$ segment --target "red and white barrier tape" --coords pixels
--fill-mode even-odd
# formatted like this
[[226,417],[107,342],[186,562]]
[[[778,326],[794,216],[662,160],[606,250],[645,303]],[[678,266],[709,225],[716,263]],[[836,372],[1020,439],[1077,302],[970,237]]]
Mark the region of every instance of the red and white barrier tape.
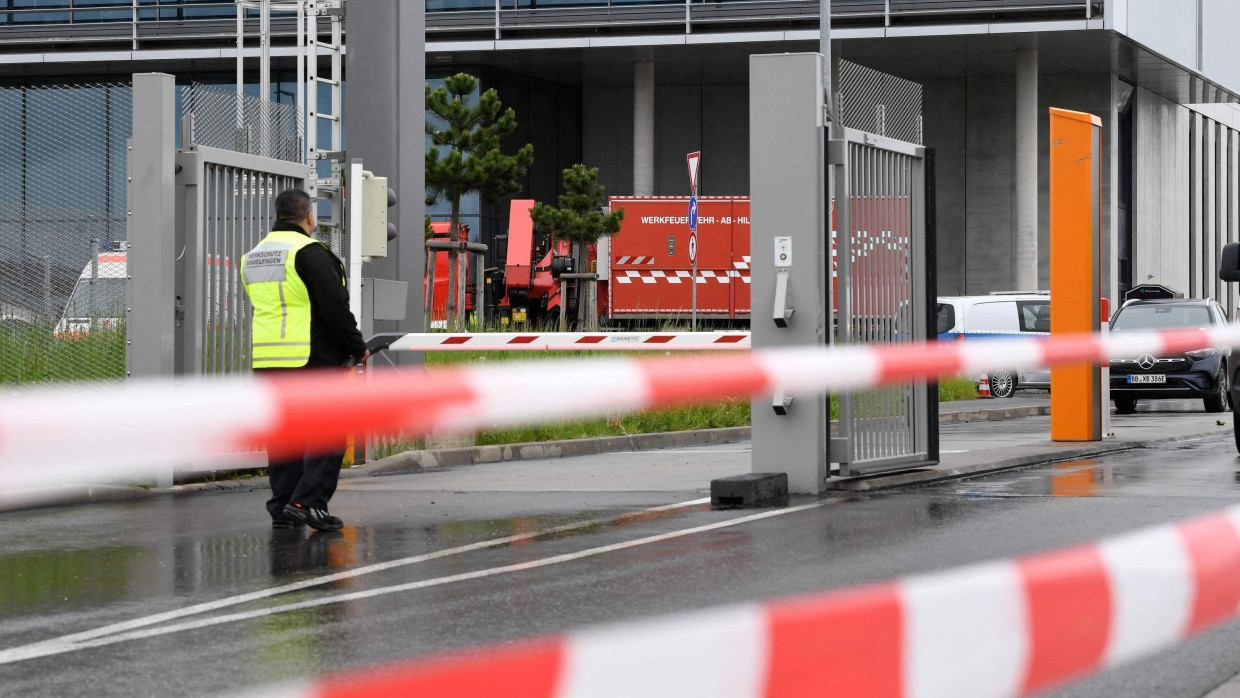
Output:
[[681,698],[799,698],[812,695],[866,698],[980,698],[1028,695],[1157,651],[1237,614],[1240,609],[1240,507],[1219,514],[1144,530],[1079,547],[766,604],[751,604],[578,632],[563,636],[352,673],[261,694],[323,698],[387,695],[438,697],[604,698],[630,696]]
[[720,398],[770,394],[777,390],[801,395],[862,389],[903,381],[1001,368],[1016,369],[1176,352],[1214,346],[1240,346],[1240,326],[1214,329],[1107,335],[1070,335],[1049,339],[1001,339],[979,342],[773,349],[723,355],[588,359],[495,364],[431,372],[375,371],[367,381],[336,375],[297,375],[264,381],[248,378],[180,383],[149,382],[84,389],[18,391],[0,402],[0,495],[7,490],[135,477],[166,472],[169,464],[192,460],[202,466],[263,445],[277,452],[339,444],[350,433],[459,431],[573,419]]
[[549,333],[479,333],[467,334],[413,333],[404,335],[389,346],[388,351],[498,350],[555,351],[573,350],[630,351],[675,350],[729,350],[750,348],[750,336],[748,332],[671,332],[655,333],[627,332]]

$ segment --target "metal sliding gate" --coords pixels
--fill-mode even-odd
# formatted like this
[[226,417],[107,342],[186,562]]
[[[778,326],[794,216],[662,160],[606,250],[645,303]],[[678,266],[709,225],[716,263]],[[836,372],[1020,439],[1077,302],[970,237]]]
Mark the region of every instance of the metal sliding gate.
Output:
[[[837,343],[857,345],[919,341],[927,338],[928,322],[927,254],[925,149],[921,146],[846,128],[842,142],[845,152],[835,158],[835,230],[832,283],[837,315]],[[937,443],[937,418],[929,404],[926,383],[907,383],[839,396],[839,430],[832,440],[832,461],[840,464],[840,475],[848,476],[915,467],[938,460],[931,443]]]
[[[181,304],[178,310],[176,373],[184,375],[211,375],[249,371],[250,309],[240,282],[239,267],[241,257],[258,243],[274,222],[274,199],[280,192],[291,188],[304,189],[308,168],[302,163],[199,145],[191,141],[176,154],[178,231],[183,231],[176,275],[176,292]],[[191,116],[183,123],[183,133],[194,134]]]

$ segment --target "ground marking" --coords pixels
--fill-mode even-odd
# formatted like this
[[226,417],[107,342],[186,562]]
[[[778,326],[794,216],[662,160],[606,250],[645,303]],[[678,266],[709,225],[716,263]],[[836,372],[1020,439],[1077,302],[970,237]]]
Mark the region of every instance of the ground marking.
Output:
[[[295,611],[467,581],[565,563],[603,554],[692,535],[837,503],[845,500],[821,500],[807,504],[768,511],[725,521],[531,561],[443,577],[361,591],[252,611],[236,613],[160,627],[123,632],[115,631],[107,636],[73,641],[68,638],[81,638],[85,633],[0,651],[0,665],[7,664],[135,640],[145,639],[229,623],[250,620]],[[321,584],[326,577],[313,580]],[[544,535],[555,529],[533,535]],[[142,622],[143,627],[152,622]]]
[[313,578],[152,615],[0,651],[0,664],[31,658],[24,656],[26,652],[52,646],[70,645],[186,617],[361,576],[409,565],[494,547],[499,547],[537,538],[615,522],[632,517],[690,507],[710,503],[709,497],[661,506],[513,535],[371,565]]

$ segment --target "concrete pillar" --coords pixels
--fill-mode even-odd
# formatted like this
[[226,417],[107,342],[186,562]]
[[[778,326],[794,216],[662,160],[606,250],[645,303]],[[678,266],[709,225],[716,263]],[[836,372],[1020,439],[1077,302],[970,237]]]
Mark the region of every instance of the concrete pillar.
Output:
[[174,260],[177,256],[173,236],[177,227],[175,217],[175,85],[173,75],[143,72],[133,76],[133,133],[128,168],[130,180],[127,238],[131,245],[128,255],[129,282],[127,286],[126,327],[127,337],[126,376],[136,378],[168,378],[174,375],[176,324]]
[[1038,154],[1037,145],[1038,123],[1038,49],[1028,48],[1016,50],[1015,157],[1015,269],[1013,290],[1026,291],[1038,290]]
[[634,195],[641,196],[654,195],[655,148],[655,87],[653,49],[647,48],[639,48],[634,65],[634,136],[633,167]]
[[[366,169],[389,179],[389,187],[396,192],[397,205],[388,211],[389,220],[397,226],[398,238],[390,244],[388,257],[367,263],[364,276],[407,282],[406,315],[404,321],[379,321],[373,326],[376,332],[421,332],[424,325],[422,295],[426,256],[422,231],[424,213],[425,91],[424,4],[391,0],[371,0],[365,3],[347,3],[349,38],[347,61],[349,87],[345,95],[345,126],[349,157],[362,159]],[[421,353],[398,352],[394,358],[401,365],[421,365]]]
[[[825,293],[830,281],[830,254],[825,231],[827,216],[825,148],[823,70],[821,54],[785,54],[750,56],[750,119],[752,294],[752,346],[762,348],[825,345],[831,330],[831,314]],[[825,395],[787,393],[752,403],[752,473],[785,472],[790,493],[817,494],[823,491],[828,472],[829,409]]]

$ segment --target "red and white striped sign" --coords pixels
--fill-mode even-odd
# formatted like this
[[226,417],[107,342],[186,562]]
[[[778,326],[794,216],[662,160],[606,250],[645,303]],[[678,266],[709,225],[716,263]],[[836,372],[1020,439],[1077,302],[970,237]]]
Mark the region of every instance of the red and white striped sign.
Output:
[[654,333],[624,332],[596,332],[592,333],[485,333],[467,334],[413,333],[405,335],[391,344],[387,349],[393,351],[487,350],[522,351],[589,351],[721,350],[750,349],[750,336],[748,332],[676,332]]
[[[1094,362],[1220,346],[1240,346],[1240,326],[1225,326],[1212,329],[1104,335],[1068,335],[1047,340],[1016,338],[978,342],[772,349],[724,354],[622,358],[615,357],[495,364],[429,372],[374,371],[368,381],[330,373],[262,379],[248,377],[179,383],[144,382],[71,389],[41,389],[13,392],[0,403],[0,504],[8,490],[143,477],[166,472],[173,462],[229,463],[240,453],[265,445],[276,453],[334,445],[353,433],[464,431],[513,425],[561,421],[719,398],[771,395],[774,391],[803,395],[852,390],[944,375]],[[47,458],[48,444],[56,444],[56,459]]]
[[[613,281],[618,284],[631,284],[635,283],[654,284],[689,284],[692,276],[691,270],[655,270],[649,271],[637,270],[613,271]],[[697,280],[699,284],[711,283],[726,284],[730,283],[729,279],[734,278],[745,284],[750,284],[751,279],[747,271],[731,270],[699,270]]]
[[502,697],[539,698],[800,698],[808,696],[848,696],[858,698],[984,698],[1029,695],[1157,651],[1233,616],[1240,610],[1240,507],[1215,515],[1143,530],[1079,547],[766,604],[743,605],[599,629],[342,675],[315,683],[280,687],[269,695],[338,698],[383,695],[467,698]]

